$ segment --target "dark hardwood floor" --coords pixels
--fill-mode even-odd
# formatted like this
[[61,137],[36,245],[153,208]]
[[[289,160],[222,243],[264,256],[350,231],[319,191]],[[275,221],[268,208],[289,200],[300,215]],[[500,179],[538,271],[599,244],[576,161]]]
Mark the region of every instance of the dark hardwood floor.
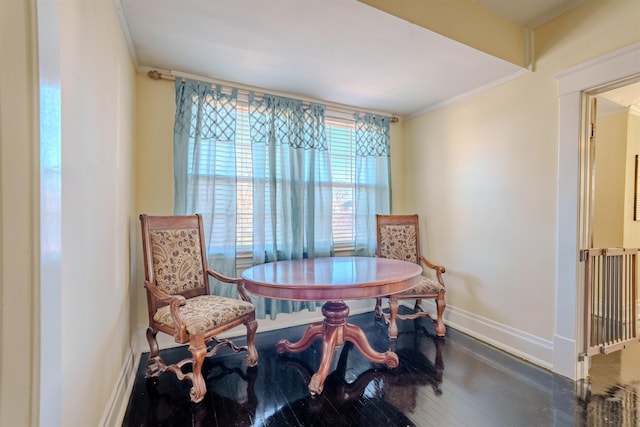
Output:
[[[360,426],[640,426],[638,415],[638,356],[625,350],[613,357],[594,357],[590,380],[576,383],[511,356],[450,328],[444,340],[433,336],[433,323],[423,320],[398,322],[401,333],[395,346],[401,365],[394,371],[367,361],[348,343],[336,351],[333,370],[327,379],[322,395],[311,397],[306,384],[320,362],[319,341],[302,353],[282,356],[276,355],[275,344],[281,337],[294,341],[301,336],[304,326],[257,334],[256,342],[260,357],[259,366],[249,369],[245,368],[243,356],[224,350],[205,364],[208,391],[203,402],[192,404],[189,398],[190,382],[179,382],[172,373],[163,373],[156,379],[144,379],[144,368],[148,353],[143,354],[124,420],[124,426]],[[382,351],[389,348],[384,322],[375,320],[373,312],[350,316],[348,321],[363,328],[375,348]],[[188,353],[186,346],[161,351],[167,361],[177,360]],[[633,367],[619,368],[624,357]]]

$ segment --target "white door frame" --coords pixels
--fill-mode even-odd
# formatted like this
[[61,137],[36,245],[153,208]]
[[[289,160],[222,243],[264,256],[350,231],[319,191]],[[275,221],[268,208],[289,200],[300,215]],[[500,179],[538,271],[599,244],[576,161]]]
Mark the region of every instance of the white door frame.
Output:
[[555,76],[559,83],[559,135],[558,160],[557,267],[555,303],[555,321],[553,363],[553,371],[575,380],[587,377],[587,365],[579,360],[579,356],[582,351],[582,334],[583,330],[582,307],[583,298],[580,284],[579,253],[584,224],[580,217],[583,211],[580,204],[583,203],[582,169],[585,162],[584,119],[582,100],[584,92],[630,76],[640,73],[640,42],[560,72]]

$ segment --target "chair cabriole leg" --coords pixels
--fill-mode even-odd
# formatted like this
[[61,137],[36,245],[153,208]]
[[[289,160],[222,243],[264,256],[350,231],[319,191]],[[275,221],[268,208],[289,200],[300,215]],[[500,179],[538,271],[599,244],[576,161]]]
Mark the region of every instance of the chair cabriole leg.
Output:
[[375,316],[378,318],[383,318],[384,316],[382,310],[382,299],[383,298],[380,297],[376,298],[375,312]]
[[444,296],[444,292],[441,292],[436,300],[435,300],[437,308],[437,315],[435,332],[438,337],[445,337],[446,329],[443,320],[443,314],[445,310],[446,306],[445,298]]
[[254,317],[245,323],[247,331],[247,350],[246,363],[248,367],[253,367],[257,365],[259,359],[257,350],[255,346],[255,337],[257,329],[258,324]]
[[192,387],[190,393],[191,400],[195,403],[202,401],[206,393],[206,385],[202,373],[202,368],[207,349],[203,335],[190,336],[190,342],[189,351],[191,352],[193,361],[192,370]]
[[157,331],[149,327],[146,332],[146,337],[149,345],[150,351],[146,366],[145,373],[145,377],[156,377],[160,374],[161,370],[161,366],[159,354],[159,348],[156,337]]

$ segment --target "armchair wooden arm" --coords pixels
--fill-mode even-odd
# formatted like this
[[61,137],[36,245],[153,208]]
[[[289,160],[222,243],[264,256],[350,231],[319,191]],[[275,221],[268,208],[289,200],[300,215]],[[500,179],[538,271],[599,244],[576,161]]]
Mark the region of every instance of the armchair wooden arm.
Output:
[[181,295],[172,295],[164,292],[151,282],[145,281],[144,284],[145,288],[150,292],[157,303],[163,304],[168,303],[173,318],[175,323],[175,331],[174,338],[183,341],[188,340],[185,321],[178,307],[186,305],[186,298]]
[[183,300],[182,306],[186,302],[186,298],[181,295],[175,295],[169,294],[165,292],[160,289],[154,284],[150,282],[145,280],[144,287],[151,293],[153,297],[158,303],[163,304],[170,304],[174,300]]
[[442,276],[446,271],[445,267],[440,265],[437,265],[432,263],[427,259],[424,256],[420,255],[420,258],[423,263],[429,268],[435,270],[437,279],[440,284],[444,287],[445,286],[443,277]]
[[207,273],[219,281],[224,283],[235,284],[237,285],[238,294],[242,300],[248,302],[252,302],[249,295],[246,291],[244,287],[244,280],[241,278],[236,278],[227,276],[213,270],[207,268]]

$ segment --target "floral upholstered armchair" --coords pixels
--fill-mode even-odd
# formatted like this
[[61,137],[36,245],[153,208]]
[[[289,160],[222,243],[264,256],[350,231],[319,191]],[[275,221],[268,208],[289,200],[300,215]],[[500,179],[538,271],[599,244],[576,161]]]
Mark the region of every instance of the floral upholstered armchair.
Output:
[[[432,263],[420,254],[420,247],[418,215],[376,215],[377,239],[377,245],[376,256],[386,258],[398,259],[423,265],[435,271],[436,280],[423,276],[418,284],[412,288],[395,295],[399,300],[406,299],[416,300],[412,314],[399,314],[393,311],[387,313],[382,310],[382,298],[377,298],[375,312],[377,317],[384,317],[389,323],[390,338],[395,339],[392,331],[397,331],[396,319],[404,320],[422,317],[427,317],[436,323],[435,331],[437,336],[442,337],[447,333],[443,320],[443,314],[446,306],[445,297],[445,286],[443,278],[445,271],[444,267]],[[436,315],[435,319],[421,307],[422,299],[434,299],[436,306]]]
[[[203,399],[206,393],[206,384],[203,377],[202,368],[205,357],[212,357],[221,347],[228,346],[235,352],[246,351],[246,364],[250,367],[258,364],[258,354],[254,343],[257,324],[255,317],[255,308],[244,288],[242,279],[228,277],[209,269],[207,263],[202,219],[201,215],[185,216],[150,216],[140,215],[145,273],[145,286],[147,293],[149,324],[146,334],[150,349],[146,370],[146,377],[155,377],[165,371],[171,371],[181,380],[189,380],[192,384],[190,395],[192,401],[197,403]],[[160,355],[156,336],[159,331],[171,335],[177,343],[188,344],[191,357],[167,366]],[[231,340],[215,338],[219,334],[240,324],[246,325],[247,346],[238,347]],[[209,276],[237,288],[239,298],[230,298],[210,294]],[[192,364],[191,372],[184,372],[182,368],[186,364]]]

